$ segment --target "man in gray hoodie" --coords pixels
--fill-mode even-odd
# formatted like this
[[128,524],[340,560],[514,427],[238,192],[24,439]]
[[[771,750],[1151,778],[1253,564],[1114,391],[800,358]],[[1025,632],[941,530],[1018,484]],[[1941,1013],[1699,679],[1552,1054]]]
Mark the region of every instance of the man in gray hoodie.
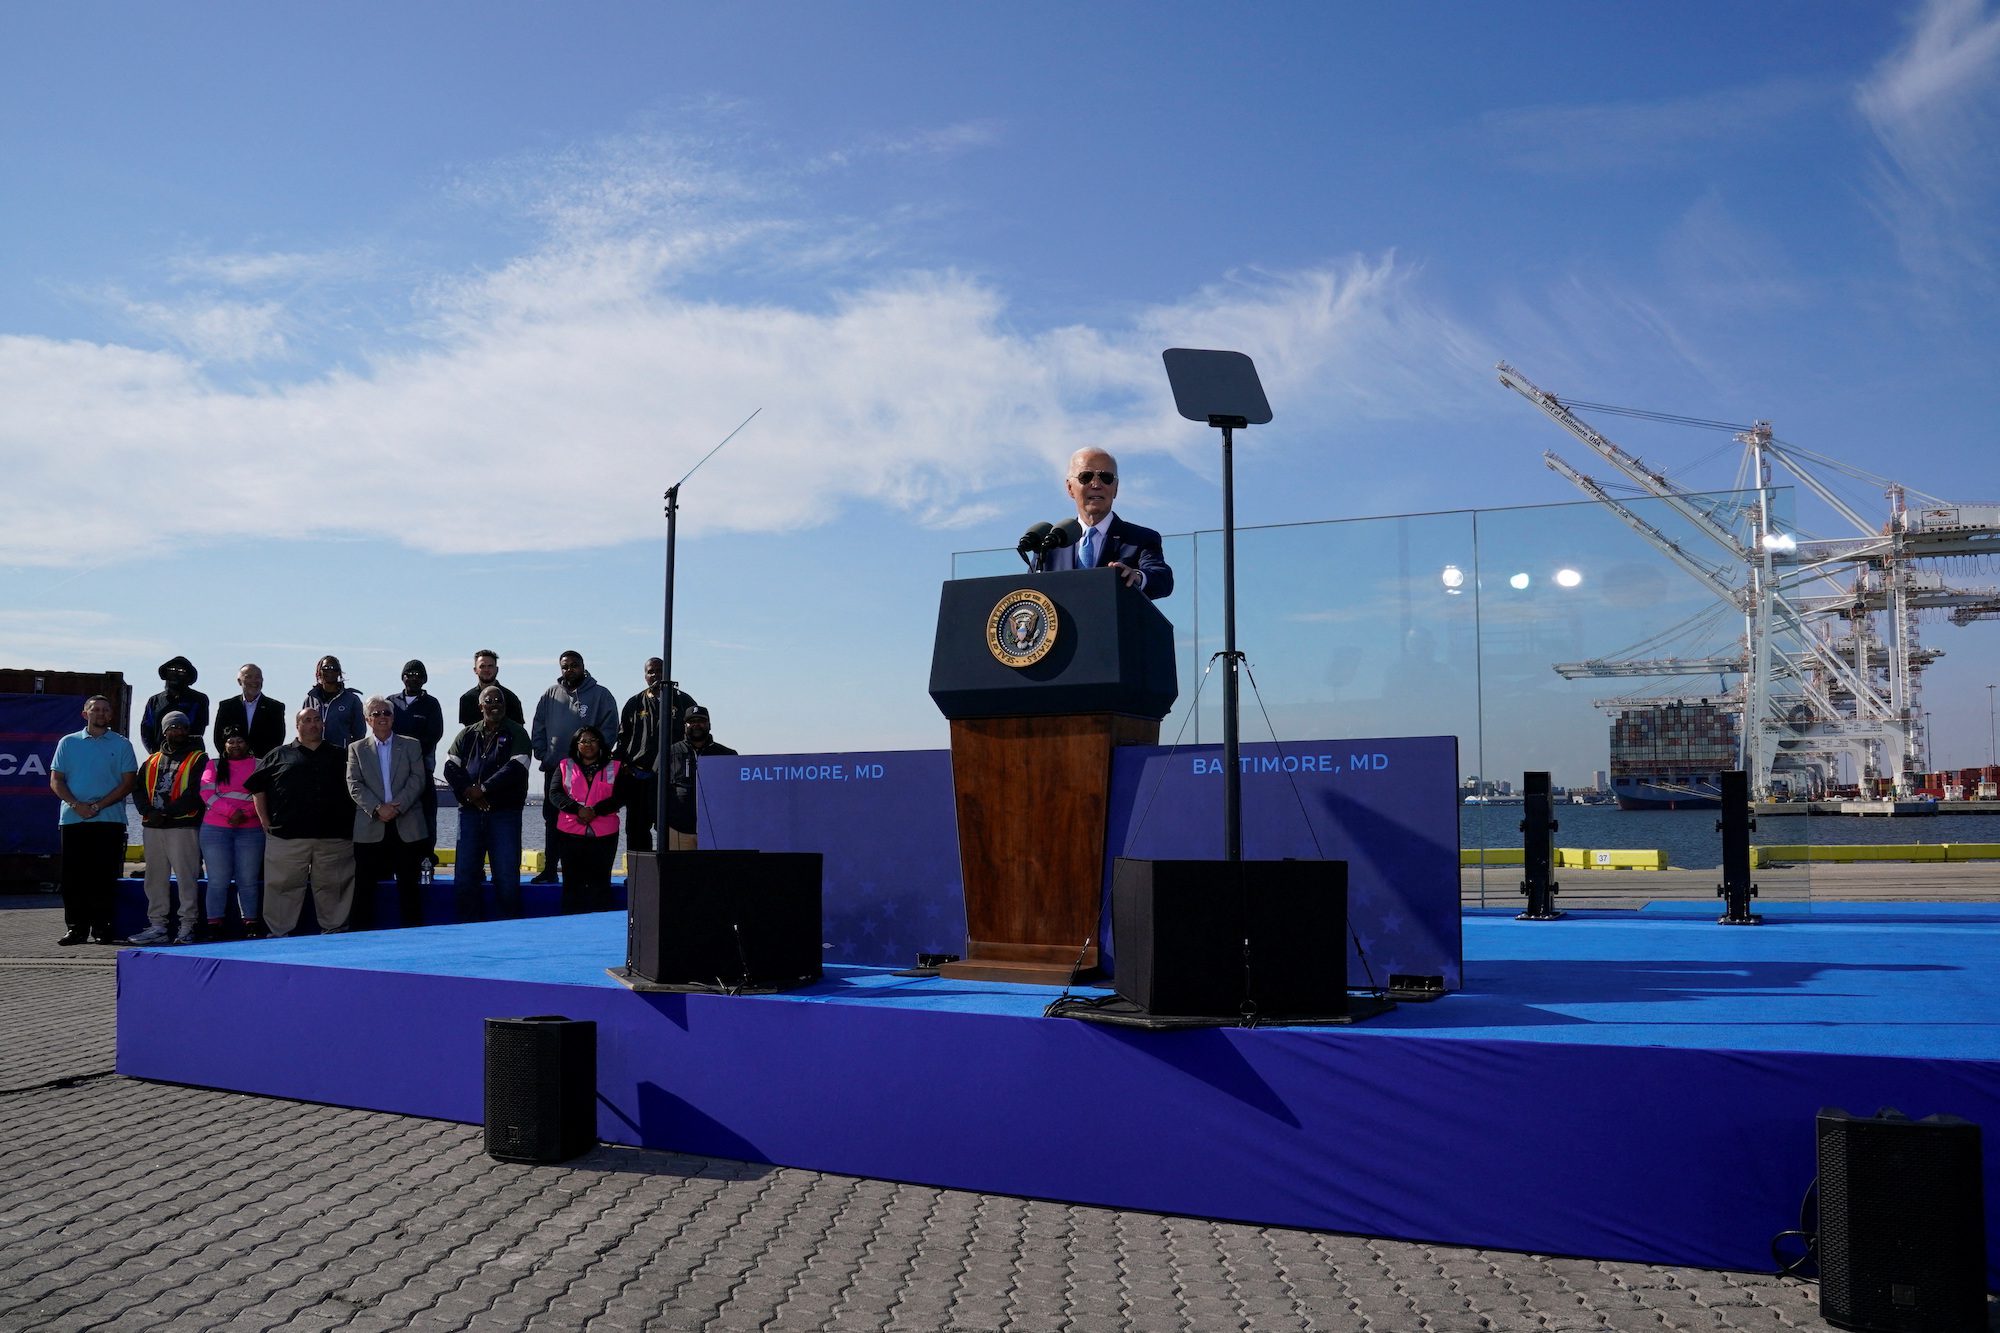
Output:
[[530,883],[552,883],[558,880],[555,830],[556,808],[547,798],[548,789],[576,731],[586,724],[596,728],[601,736],[617,736],[620,718],[618,702],[609,690],[588,674],[582,654],[572,650],[560,654],[558,681],[544,692],[536,705],[531,732],[532,750],[542,770],[544,791],[543,814],[546,836],[544,869]]

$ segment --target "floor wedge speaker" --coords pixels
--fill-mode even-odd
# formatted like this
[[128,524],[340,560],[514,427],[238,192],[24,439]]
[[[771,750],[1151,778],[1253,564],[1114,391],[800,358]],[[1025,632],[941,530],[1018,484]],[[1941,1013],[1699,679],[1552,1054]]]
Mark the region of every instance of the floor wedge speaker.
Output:
[[759,989],[783,989],[817,982],[822,972],[822,854],[719,850],[632,854],[628,859],[632,969],[644,980],[660,985],[743,986]]
[[598,1144],[596,1128],[596,1024],[553,1015],[516,1018],[490,1018],[485,1021],[484,1072],[485,1144],[488,1155],[503,1161],[545,1164],[563,1162],[586,1153]]
[[1116,990],[1123,999],[1156,1016],[1232,1018],[1250,1011],[1265,1017],[1334,1017],[1346,1013],[1347,867],[1344,861],[1244,861],[1144,860],[1120,858],[1113,869],[1113,930]]
[[1836,1109],[1823,1109],[1816,1120],[1819,1184],[1818,1258],[1821,1272],[1820,1313],[1829,1324],[1866,1333],[1955,1333],[1986,1328],[1985,1240],[1980,1130],[1977,1124],[1942,1114],[1915,1121],[1887,1109],[1872,1117],[1857,1117]]

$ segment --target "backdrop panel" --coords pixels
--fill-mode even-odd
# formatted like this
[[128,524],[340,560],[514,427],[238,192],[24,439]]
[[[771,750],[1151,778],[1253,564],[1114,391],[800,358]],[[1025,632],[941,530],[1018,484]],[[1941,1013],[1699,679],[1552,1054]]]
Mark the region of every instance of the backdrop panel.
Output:
[[[908,964],[917,952],[960,951],[965,929],[948,753],[940,750],[724,757],[701,768],[700,832],[705,846],[825,852],[826,961],[862,965]],[[1307,741],[1243,746],[1245,855],[1256,857],[1321,857],[1349,861],[1351,918],[1367,967],[1350,957],[1349,976],[1358,985],[1399,973],[1442,976],[1447,989],[1462,985],[1459,919],[1456,740],[1450,737]],[[1109,935],[1108,877],[1113,857],[1198,858],[1220,855],[1221,748],[1127,746],[1114,751],[1100,940]]]
[[83,696],[0,693],[0,855],[52,855],[61,851],[58,827],[59,803],[49,788],[49,770],[59,738],[82,727]]

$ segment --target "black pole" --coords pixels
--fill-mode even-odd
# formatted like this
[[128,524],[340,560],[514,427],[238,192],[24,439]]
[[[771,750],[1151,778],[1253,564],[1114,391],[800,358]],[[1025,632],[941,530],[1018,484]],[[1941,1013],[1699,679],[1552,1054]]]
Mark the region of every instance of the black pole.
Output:
[[1722,863],[1723,881],[1716,893],[1725,900],[1725,913],[1717,919],[1721,924],[1744,925],[1761,924],[1761,916],[1750,911],[1750,900],[1759,893],[1751,878],[1750,834],[1757,827],[1750,810],[1747,772],[1737,770],[1720,773],[1722,817],[1717,821],[1717,829],[1722,835]]
[[[679,482],[664,492],[667,531],[663,609],[662,688],[656,732],[659,753],[655,761],[656,783],[654,843],[652,852],[658,883],[663,885],[667,877],[665,852],[669,838],[668,821],[672,737],[668,736],[675,688],[672,671],[676,541]],[[637,917],[630,895],[630,856],[628,852],[628,903],[626,973],[631,974],[637,963]]]
[[1225,675],[1223,681],[1223,728],[1225,793],[1224,816],[1224,859],[1233,862],[1242,860],[1239,697],[1239,657],[1236,638],[1233,495],[1233,425],[1224,422],[1223,426],[1222,462],[1224,535],[1223,569],[1224,599]]
[[1518,826],[1523,835],[1524,875],[1521,891],[1527,898],[1527,909],[1516,916],[1518,920],[1541,921],[1558,919],[1565,915],[1552,904],[1559,887],[1552,877],[1553,861],[1552,835],[1558,828],[1558,822],[1552,817],[1553,805],[1551,774],[1545,771],[1523,773],[1523,818]]
[[673,670],[673,647],[676,540],[679,484],[675,484],[665,492],[667,526],[662,657],[662,690],[658,727],[660,751],[655,770],[657,774],[655,853],[665,852],[667,842],[670,783],[671,748],[676,738],[668,734],[673,714],[673,701],[676,688]]

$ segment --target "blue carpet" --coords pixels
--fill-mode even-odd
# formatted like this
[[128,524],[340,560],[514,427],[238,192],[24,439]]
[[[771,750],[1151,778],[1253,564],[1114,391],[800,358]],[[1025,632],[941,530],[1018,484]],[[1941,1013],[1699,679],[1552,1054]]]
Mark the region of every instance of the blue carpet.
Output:
[[[1466,988],[1434,1003],[1408,1005],[1347,1031],[1368,1035],[2000,1060],[2000,907],[1948,904],[1773,904],[1761,927],[1719,927],[1714,906],[1676,903],[1629,911],[1573,911],[1562,922],[1521,924],[1506,912],[1474,911],[1465,916]],[[624,959],[624,916],[600,914],[204,946],[173,952],[310,966],[616,988],[604,969]],[[767,998],[786,1004],[857,1003],[949,1012],[1036,1015],[1055,992],[1049,988],[897,977],[885,969],[835,966],[819,986]],[[1321,1030],[1298,1030],[1303,1039],[1331,1039]]]

